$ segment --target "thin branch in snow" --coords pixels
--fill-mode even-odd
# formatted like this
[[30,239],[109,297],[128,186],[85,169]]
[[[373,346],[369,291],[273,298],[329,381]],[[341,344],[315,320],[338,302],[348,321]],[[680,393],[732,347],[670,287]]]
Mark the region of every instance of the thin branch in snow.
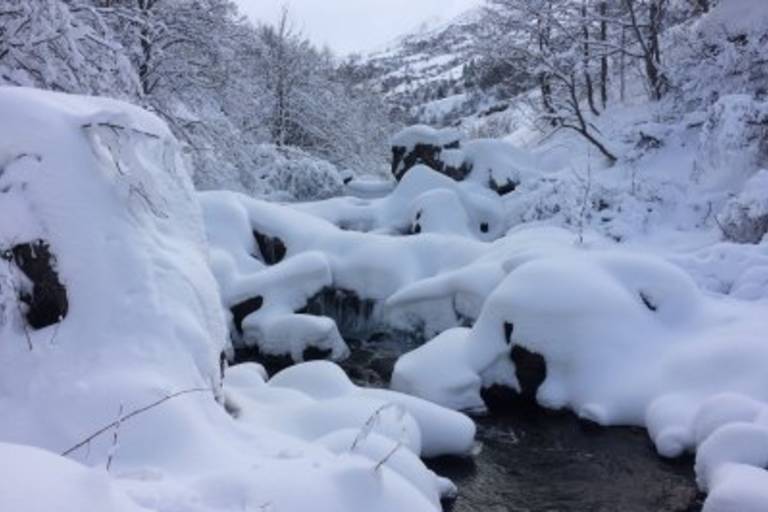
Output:
[[374,471],[379,471],[403,445],[402,440],[401,440],[396,443],[390,451],[378,462],[374,468]]
[[114,427],[112,444],[110,448],[107,460],[106,467],[107,472],[109,472],[115,455],[117,450],[119,438],[119,434],[120,428],[122,424],[122,419],[124,408],[122,402],[119,407],[117,423]]
[[114,123],[104,122],[99,122],[95,123],[87,123],[81,126],[85,129],[90,129],[96,127],[101,127],[108,128],[114,131],[130,131],[142,135],[155,139],[160,139],[161,137],[157,134],[137,129],[132,127],[128,127],[120,125]]
[[99,429],[78,443],[61,453],[62,456],[67,456],[81,448],[90,444],[90,442],[111,429],[128,420],[134,417],[150,410],[168,401],[181,396],[194,393],[213,392],[213,388],[191,388],[168,395],[145,406],[135,409],[105,426]]
[[350,447],[350,451],[354,451],[370,434],[378,422],[382,413],[386,410],[392,408],[400,411],[399,405],[392,403],[386,403],[374,411],[366,421]]

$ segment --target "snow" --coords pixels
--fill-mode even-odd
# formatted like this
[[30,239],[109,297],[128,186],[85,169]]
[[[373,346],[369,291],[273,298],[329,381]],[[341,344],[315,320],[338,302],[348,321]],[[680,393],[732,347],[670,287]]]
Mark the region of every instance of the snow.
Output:
[[137,505],[117,486],[103,469],[92,469],[37,448],[0,442],[0,460],[5,461],[0,470],[0,501],[4,509],[28,512],[43,512],[53,510],[64,512],[80,512],[88,510],[98,510],[106,512],[140,512],[148,510]]
[[405,148],[407,153],[414,149],[419,144],[432,146],[440,148],[459,142],[464,138],[460,131],[449,129],[443,129],[439,130],[425,125],[414,125],[402,130],[392,137],[391,142],[391,146]]
[[[221,378],[220,355],[228,346],[228,328],[221,304],[248,290],[245,282],[222,296],[217,278],[237,282],[238,272],[280,297],[265,322],[279,332],[280,319],[332,274],[324,256],[305,254],[268,269],[254,257],[251,224],[261,211],[229,201],[205,208],[206,219],[234,223],[212,237],[210,252],[202,208],[180,155],[178,143],[159,118],[122,102],[18,88],[1,88],[0,93],[0,196],[0,248],[44,238],[55,258],[55,270],[66,290],[70,308],[57,324],[35,330],[27,325],[16,291],[30,285],[13,262],[0,266],[0,360],[5,369],[0,376],[0,459],[14,462],[1,467],[0,508],[18,510],[83,510],[188,512],[248,509],[358,511],[438,511],[440,496],[454,491],[453,486],[424,467],[417,454],[467,452],[472,443],[475,425],[463,415],[393,392],[369,393],[349,386],[347,394],[319,401],[300,391],[265,383],[261,367],[231,368]],[[342,450],[336,440],[363,432],[373,410],[392,402],[387,417],[358,451]],[[303,378],[331,384],[341,381],[332,369],[312,364],[289,384],[299,387]],[[404,430],[408,434],[397,454],[384,462],[380,456]],[[318,319],[308,319],[308,333],[319,333]],[[77,444],[104,427],[108,428],[77,449]],[[319,429],[312,435],[305,430],[310,424]],[[296,287],[280,287],[283,278]],[[302,481],[302,493],[296,493],[296,481]]]

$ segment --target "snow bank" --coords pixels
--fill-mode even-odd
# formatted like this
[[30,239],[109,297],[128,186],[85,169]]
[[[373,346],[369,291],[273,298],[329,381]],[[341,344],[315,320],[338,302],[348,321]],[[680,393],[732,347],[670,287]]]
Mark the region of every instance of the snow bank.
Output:
[[[687,450],[697,450],[697,472],[702,489],[712,489],[712,507],[724,507],[723,503],[743,503],[745,508],[762,494],[754,490],[742,495],[733,473],[748,471],[752,480],[765,479],[768,473],[755,472],[768,464],[758,446],[763,446],[768,398],[768,346],[763,335],[768,327],[765,300],[745,302],[702,294],[691,278],[679,268],[656,257],[551,244],[549,253],[530,251],[501,264],[509,273],[489,295],[473,328],[450,329],[397,361],[391,383],[393,389],[422,397],[451,408],[476,411],[485,409],[480,390],[494,384],[504,384],[524,394],[532,391],[539,404],[554,409],[568,408],[584,418],[605,425],[645,425],[661,454],[675,457]],[[434,284],[409,292],[411,298],[450,291],[448,282],[441,287]],[[536,370],[534,357],[543,359],[543,371]],[[732,469],[736,463],[750,468]],[[739,422],[750,422],[748,426],[738,428]]]
[[[310,442],[288,418],[304,422],[313,414],[329,417],[308,395],[286,388],[272,389],[295,398],[280,408],[286,432],[279,432],[243,400],[236,413],[229,407],[231,390],[223,384],[219,356],[227,344],[227,327],[217,283],[211,270],[202,210],[169,130],[157,117],[119,102],[23,89],[1,88],[0,99],[0,246],[4,259],[0,268],[0,413],[0,457],[4,462],[0,487],[0,507],[4,510],[90,510],[186,512],[246,509],[357,511],[438,511],[438,496],[451,490],[450,484],[428,471],[415,457],[418,450],[464,451],[475,430],[469,419],[403,398],[402,402],[415,412],[402,415],[413,436],[399,455],[383,462],[378,458],[386,440],[371,441],[370,451],[342,452],[326,439]],[[221,282],[264,269],[266,264],[251,256],[255,251],[248,210],[236,205],[205,210],[209,218],[233,223],[232,229],[216,232],[210,262]],[[325,258],[308,254],[283,267],[272,265],[252,283],[276,294],[285,309],[272,309],[269,318],[277,319],[332,274]],[[343,429],[361,431],[372,406],[394,397],[372,398],[362,395],[338,399],[338,410],[347,412]],[[29,314],[42,303],[41,296],[55,288],[68,304],[44,325],[32,325]],[[223,295],[228,301],[250,296],[245,285]],[[296,290],[280,290],[276,282],[294,275]],[[217,246],[237,247],[224,257]],[[266,386],[255,370],[254,386]],[[296,493],[295,482],[302,481],[302,493]]]
[[[295,431],[296,436],[309,440],[313,440],[339,430],[359,428],[372,418],[376,421],[372,431],[396,441],[400,441],[415,454],[427,457],[450,454],[468,454],[473,444],[475,428],[471,420],[463,415],[414,397],[387,390],[361,388],[354,385],[339,367],[329,362],[316,361],[301,364],[285,369],[269,380],[267,387],[258,381],[258,371],[251,365],[239,365],[230,369],[228,380],[230,387],[238,387],[242,393],[251,393],[250,398],[265,402],[266,407],[278,405],[277,410],[262,413],[278,425],[284,425],[277,429],[284,432]],[[290,412],[291,407],[283,407],[291,395],[279,390],[292,390],[303,396],[299,402],[309,400],[317,405],[312,408],[306,407]],[[285,397],[278,402],[252,394],[261,389],[277,389],[275,396]],[[295,418],[294,414],[300,415],[303,419]]]
[[[712,299],[701,294],[690,278],[676,267],[655,258],[600,251],[570,251],[567,255],[536,258],[513,268],[506,279],[490,294],[474,327],[447,332],[398,361],[392,383],[399,390],[425,390],[430,399],[450,406],[475,408],[482,403],[478,394],[484,373],[509,357],[510,347],[519,346],[546,359],[546,378],[536,394],[539,402],[551,408],[568,407],[584,417],[603,424],[644,424],[646,410],[654,399],[673,392],[689,396],[693,404],[719,391],[734,391],[766,401],[768,385],[760,366],[768,363],[768,347],[760,335],[765,326],[764,305]],[[727,368],[742,368],[736,375]],[[726,359],[732,366],[724,367]]]
[[442,148],[461,142],[464,137],[460,131],[449,129],[437,129],[424,125],[415,125],[406,128],[400,131],[391,138],[391,145],[394,147],[404,147],[408,153],[418,145],[427,145]]
[[47,512],[51,510],[57,510],[61,512],[80,512],[94,510],[109,512],[140,512],[149,510],[138,506],[121,490],[116,486],[108,474],[101,469],[91,469],[37,448],[4,443],[0,443],[0,460],[5,461],[0,468],[0,502],[4,510],[31,512]]
[[458,182],[420,163],[409,170],[391,193],[381,198],[362,200],[355,198],[339,198],[326,201],[296,205],[297,209],[328,221],[345,229],[386,234],[409,234],[432,233],[454,234],[489,241],[503,235],[507,228],[504,218],[504,207],[497,195],[476,184]]
[[[301,207],[273,204],[226,192],[205,192],[201,196],[213,251],[213,265],[227,308],[249,297],[262,296],[265,304],[243,320],[244,342],[254,344],[274,354],[281,345],[283,353],[295,353],[314,343],[308,342],[291,348],[286,344],[270,343],[259,334],[258,323],[271,321],[277,314],[288,315],[301,310],[312,296],[325,289],[348,292],[362,301],[370,301],[375,305],[373,311],[350,312],[370,324],[379,323],[410,330],[423,328],[427,332],[436,332],[457,323],[457,313],[450,301],[439,300],[422,309],[389,307],[384,303],[390,296],[415,282],[457,269],[482,256],[487,244],[450,233],[423,233],[418,235],[397,237],[342,229],[309,211],[331,212],[340,201],[307,204]],[[417,172],[402,182],[398,190],[370,211],[380,214],[387,209],[394,215],[407,198],[417,194],[410,192],[412,180],[418,180],[421,173]],[[313,344],[320,347],[332,349],[341,358],[346,350],[336,336],[321,324],[311,331],[308,324],[305,340],[337,340]],[[266,265],[253,232],[278,241],[284,248],[284,257],[274,265]],[[441,183],[444,177],[425,169],[425,181],[432,183],[432,178]]]

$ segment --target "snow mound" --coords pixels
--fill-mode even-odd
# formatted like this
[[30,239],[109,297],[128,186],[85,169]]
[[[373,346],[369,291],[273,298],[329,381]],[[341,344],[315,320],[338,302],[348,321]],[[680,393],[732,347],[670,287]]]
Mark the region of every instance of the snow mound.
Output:
[[[760,483],[768,476],[763,449],[768,421],[768,380],[763,370],[768,364],[768,346],[763,335],[767,329],[764,300],[745,302],[702,294],[689,275],[678,267],[655,257],[583,248],[557,249],[553,251],[503,263],[509,273],[487,298],[473,327],[447,330],[423,346],[402,356],[396,364],[390,387],[460,410],[484,410],[481,390],[494,384],[506,385],[552,409],[568,408],[584,418],[605,425],[645,425],[661,454],[673,457],[687,450],[697,450],[697,472],[701,489],[712,490],[710,509],[727,510],[722,503],[741,504],[746,511],[765,504],[764,493],[737,483],[736,474]],[[415,297],[448,291],[433,284],[410,293]]]
[[[316,405],[312,408],[305,406],[281,419],[290,408],[278,409],[268,414],[271,420],[284,425],[283,432],[298,429],[295,434],[310,441],[339,430],[362,427],[370,418],[374,420],[373,431],[396,442],[400,441],[415,454],[428,457],[450,454],[467,454],[472,447],[475,431],[474,423],[464,415],[417,398],[387,390],[361,388],[353,384],[339,367],[332,363],[323,361],[314,361],[293,366],[278,373],[265,385],[261,382],[252,365],[239,365],[229,369],[228,382],[232,388],[246,381],[247,386],[240,385],[239,389],[243,393],[265,390],[266,397],[272,389],[276,396],[284,396],[287,401],[290,394],[282,390],[291,390],[304,401],[308,400]],[[257,397],[268,405],[278,405],[269,399]],[[297,414],[304,419],[297,418],[292,415]]]
[[[406,428],[404,452],[383,462],[378,458],[387,441],[372,440],[370,450],[353,453],[334,450],[331,442],[309,441],[298,423],[313,415],[333,419],[323,404],[294,389],[269,387],[264,396],[285,421],[286,433],[275,430],[268,417],[258,415],[259,403],[243,400],[237,411],[227,406],[233,391],[222,385],[221,353],[227,345],[227,325],[213,269],[222,281],[269,267],[254,283],[281,298],[268,317],[276,321],[312,291],[297,285],[305,278],[310,289],[332,275],[326,258],[307,254],[282,268],[259,260],[247,210],[228,202],[207,216],[233,222],[233,231],[221,230],[209,256],[202,209],[180,156],[179,145],[159,118],[121,102],[16,88],[0,88],[0,250],[0,357],[4,370],[0,375],[0,458],[4,461],[0,503],[2,510],[85,510],[187,512],[249,509],[358,511],[364,508],[380,512],[399,510],[434,512],[440,509],[438,496],[451,491],[451,484],[429,472],[416,458],[416,452],[465,450],[475,430],[470,420],[406,397],[401,400],[412,411],[387,424]],[[343,429],[362,430],[372,406],[393,399],[351,395],[337,398]],[[251,296],[245,285],[224,295],[229,301]],[[260,368],[240,379],[265,387]],[[281,289],[276,282],[293,275],[297,290]],[[223,256],[217,245],[237,248]],[[303,482],[301,494],[296,492],[295,482]]]
[[383,197],[367,200],[348,197],[319,202],[296,205],[299,210],[327,220],[344,229],[395,235],[430,233],[451,234],[488,241],[502,236],[507,228],[504,218],[504,207],[498,196],[485,188],[469,182],[458,182],[424,165],[417,164],[406,174],[391,193]]
[[11,510],[29,512],[46,512],[52,510],[63,512],[80,512],[94,510],[109,512],[140,512],[150,510],[138,506],[121,490],[115,485],[107,473],[99,469],[91,469],[36,448],[4,443],[0,443],[0,460],[6,461],[0,468],[0,502],[4,510]]
[[[469,408],[481,403],[478,393],[484,373],[509,358],[511,348],[518,347],[542,356],[546,362],[546,377],[536,395],[539,402],[553,408],[567,407],[585,417],[603,424],[644,424],[645,411],[653,400],[664,393],[684,393],[695,403],[718,391],[735,391],[765,401],[768,382],[758,368],[768,362],[768,347],[759,334],[764,326],[763,304],[714,301],[700,293],[689,276],[676,267],[656,258],[601,251],[587,251],[560,257],[537,258],[514,268],[488,298],[473,329],[449,331],[416,351],[403,357],[396,366],[393,382],[397,389],[429,390],[429,398],[456,407],[458,395],[466,397],[458,402]],[[743,370],[734,374],[724,367],[724,360]]]

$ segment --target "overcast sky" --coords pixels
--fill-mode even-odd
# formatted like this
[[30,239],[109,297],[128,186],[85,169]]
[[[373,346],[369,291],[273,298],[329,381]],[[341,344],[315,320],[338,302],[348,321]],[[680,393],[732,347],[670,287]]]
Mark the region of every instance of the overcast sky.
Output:
[[381,47],[401,34],[418,28],[423,22],[437,17],[449,19],[474,6],[480,4],[482,0],[290,0],[286,2],[282,0],[236,0],[243,12],[252,18],[273,23],[278,19],[282,4],[287,3],[290,11],[302,33],[318,45],[327,45],[338,54],[370,51]]

